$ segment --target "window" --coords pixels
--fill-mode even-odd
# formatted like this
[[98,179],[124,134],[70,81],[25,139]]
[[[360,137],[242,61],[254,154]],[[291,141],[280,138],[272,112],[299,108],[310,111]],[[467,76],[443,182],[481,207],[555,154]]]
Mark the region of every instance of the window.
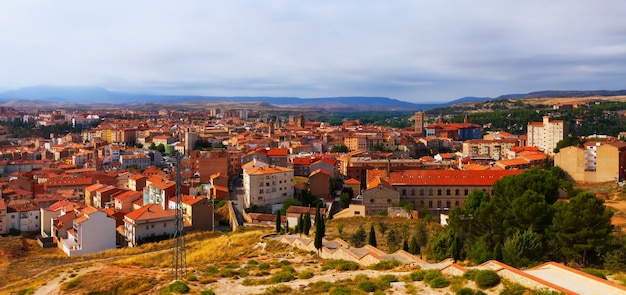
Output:
[[411,189],[411,196],[415,196],[415,189]]
[[464,191],[464,195],[467,196],[469,192],[468,191],[466,188]]
[[372,198],[371,200],[370,198],[370,203],[374,203],[375,200]]
[[259,193],[262,194],[263,194],[264,190],[262,189],[260,189]]
[[424,189],[422,189],[424,188],[420,189],[419,195],[422,196],[424,196]]
[[270,186],[270,183],[268,182],[266,182],[265,186]]
[[149,225],[146,225],[146,230],[150,229],[149,228]]
[[406,189],[402,189],[402,195],[405,196],[406,196]]
[[449,189],[446,190],[446,195],[449,195],[447,196],[451,195],[451,190]]
[[440,196],[442,195],[442,190],[440,189],[438,189],[437,195]]
[[446,201],[446,208],[450,208],[451,207],[451,203],[448,199],[448,201]]
[[152,223],[151,228],[154,228],[156,226],[153,224]]
[[459,195],[460,194],[460,190],[458,189],[455,190],[455,195]]
[[166,227],[167,225],[167,223],[165,223],[164,222],[163,227]]
[[458,207],[459,206],[459,202],[457,199],[455,202],[455,207]]
[[437,202],[437,207],[439,210],[442,206],[442,201],[440,200],[438,201]]
[[429,208],[432,208],[433,206],[433,202],[431,201],[429,201]]
[[428,195],[431,196],[433,195],[433,190],[431,189],[429,189]]

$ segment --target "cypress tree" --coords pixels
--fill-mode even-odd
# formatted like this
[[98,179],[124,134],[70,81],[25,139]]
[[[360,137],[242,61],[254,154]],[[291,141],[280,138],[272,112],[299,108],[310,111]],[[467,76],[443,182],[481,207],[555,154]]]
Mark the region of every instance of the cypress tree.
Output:
[[409,245],[407,239],[404,239],[403,246],[403,250],[407,252],[409,251]]
[[281,232],[281,214],[280,210],[277,210],[276,215],[276,232],[279,233]]
[[310,231],[311,225],[311,220],[310,215],[308,212],[304,215],[303,220],[303,233],[308,236]]
[[322,240],[324,233],[324,228],[323,221],[321,218],[319,205],[318,205],[316,210],[315,221],[316,233],[315,231],[314,245],[315,247],[318,251],[318,256],[320,250],[322,246]]
[[369,245],[374,246],[372,247],[377,247],[377,243],[375,233],[374,225],[372,223],[369,235]]

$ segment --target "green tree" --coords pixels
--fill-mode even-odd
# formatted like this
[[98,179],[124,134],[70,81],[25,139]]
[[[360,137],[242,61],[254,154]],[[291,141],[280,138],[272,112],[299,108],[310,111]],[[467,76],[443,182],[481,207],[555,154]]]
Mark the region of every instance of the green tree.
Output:
[[339,145],[335,145],[331,148],[331,152],[334,153],[345,153],[349,151],[347,146],[342,144],[337,144]]
[[351,235],[350,240],[354,247],[362,247],[365,245],[366,237],[367,237],[364,229],[362,225],[360,225],[358,229]]
[[567,262],[576,262],[585,266],[599,262],[600,255],[604,254],[611,242],[613,226],[611,223],[611,219],[613,212],[607,209],[604,204],[604,200],[596,197],[592,193],[585,192],[577,195],[568,202],[559,201],[555,205],[556,210],[553,223],[549,230],[551,234],[556,240]]
[[281,214],[280,210],[277,210],[276,215],[276,219],[275,224],[276,228],[276,232],[279,233],[281,232]]
[[427,249],[429,256],[437,260],[442,260],[448,258],[453,258],[458,261],[461,257],[461,252],[463,245],[463,243],[459,235],[449,228],[436,234],[431,240],[428,245]]
[[309,213],[308,212],[304,215],[303,220],[303,233],[308,236],[310,231],[311,225],[311,218]]
[[157,147],[156,145],[156,150],[163,154],[167,151],[166,150],[165,145],[161,143],[161,145],[160,143]]
[[409,248],[408,252],[414,255],[420,254],[420,246],[418,242],[417,237],[416,235],[413,235],[409,244]]
[[403,247],[402,249],[407,252],[409,251],[409,244],[407,239],[404,239],[403,243]]
[[392,228],[387,235],[386,238],[387,245],[390,253],[395,251],[398,250],[400,241],[400,237],[396,230]]
[[378,229],[382,236],[384,237],[386,232],[388,228],[387,224],[383,221],[379,221],[377,224]]
[[323,245],[323,238],[325,234],[325,228],[324,221],[321,216],[320,212],[320,208],[321,207],[317,206],[316,211],[316,213],[314,221],[316,228],[316,230],[314,240],[314,244],[315,248],[318,250],[318,254],[319,256],[319,252]]
[[295,227],[295,232],[300,234],[303,233],[304,223],[304,219],[303,214],[300,214],[298,221]]
[[417,243],[421,246],[426,246],[428,241],[428,234],[427,230],[426,225],[424,222],[418,222],[416,226],[416,234],[415,236],[417,240]]
[[135,147],[139,149],[143,148],[144,146],[144,145],[140,143],[136,143],[138,144],[135,144]]
[[339,202],[342,208],[348,208],[351,202],[351,198],[349,194],[347,193],[342,193],[339,198]]
[[377,244],[375,232],[374,226],[372,223],[371,228],[369,234],[369,240],[368,244],[374,247],[377,247]]
[[149,147],[150,150],[157,150],[157,147],[155,143],[153,141]]
[[517,268],[529,266],[540,259],[538,253],[542,252],[541,240],[538,234],[533,231],[530,228],[525,231],[517,231],[511,236],[507,238],[502,248],[502,252],[503,262]]
[[585,142],[578,137],[570,135],[566,138],[562,140],[558,141],[553,153],[557,153],[561,150],[560,149],[571,146],[576,146],[580,145],[584,143]]
[[281,212],[281,214],[286,215],[286,211],[289,207],[294,206],[301,206],[301,202],[298,200],[294,198],[289,198],[284,201],[282,206],[280,210]]

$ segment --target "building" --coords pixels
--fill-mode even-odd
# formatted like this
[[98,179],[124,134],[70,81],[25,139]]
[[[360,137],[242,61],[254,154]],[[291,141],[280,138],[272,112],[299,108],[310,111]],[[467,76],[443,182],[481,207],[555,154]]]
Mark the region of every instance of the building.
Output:
[[409,119],[414,121],[414,129],[415,133],[419,136],[423,136],[424,135],[424,131],[425,115],[423,112],[417,112]]
[[365,215],[374,215],[383,210],[385,210],[393,204],[398,204],[400,201],[400,194],[398,190],[394,189],[391,184],[379,176],[374,176],[367,185],[367,189],[362,192],[362,201],[365,208]]
[[127,155],[122,155],[120,156],[120,160],[122,168],[126,169],[126,168],[135,166],[138,169],[144,169],[149,166],[151,165],[151,160],[149,156],[144,154],[125,154]]
[[114,207],[116,211],[120,211],[129,212],[133,211],[133,204],[138,200],[143,199],[143,193],[139,191],[134,191],[130,190],[132,191],[127,191],[120,194],[114,197]]
[[7,208],[5,202],[3,198],[0,198],[0,234],[6,234],[8,233],[7,224]]
[[499,160],[505,157],[511,148],[518,145],[517,139],[495,139],[491,140],[481,139],[474,139],[470,140],[463,141],[463,155],[472,157],[479,156],[487,156],[495,160]]
[[190,129],[192,128],[187,128],[187,131],[185,132],[184,139],[184,154],[189,155],[189,153],[193,150],[194,150],[196,142],[198,141],[198,133],[193,130]]
[[245,207],[248,208],[253,204],[259,206],[268,206],[281,204],[285,199],[294,197],[294,173],[293,169],[277,166],[262,166],[258,165],[244,170],[243,177],[243,182],[245,193]]
[[312,195],[318,198],[324,198],[328,197],[331,193],[331,176],[329,172],[323,169],[318,169],[314,171],[309,175],[309,190]]
[[[554,155],[554,165],[560,167],[566,173],[566,177],[570,180],[578,182],[598,182],[623,181],[626,177],[626,143],[619,141],[595,145],[589,145],[584,148],[573,146],[562,148],[558,153]],[[593,150],[587,147],[593,146]]]
[[549,116],[543,116],[543,122],[528,122],[527,141],[527,146],[536,146],[544,151],[547,155],[554,155],[554,150],[556,147],[557,143],[567,137],[569,131],[567,123],[562,120],[554,120]]
[[449,138],[458,141],[462,141],[474,139],[478,139],[482,138],[482,126],[475,124],[470,123],[468,117],[466,116],[463,123],[446,123],[442,117],[438,118],[436,123],[428,125],[425,129],[426,136],[432,136],[440,138]]
[[133,247],[141,244],[144,239],[159,236],[172,236],[176,232],[175,221],[175,210],[164,210],[159,204],[148,204],[134,211],[129,213],[124,216],[124,236],[129,247]]
[[[193,230],[214,230],[213,224],[214,220],[213,211],[214,202],[205,196],[199,196],[183,195],[181,198],[181,205],[185,227],[189,227]],[[170,201],[169,206],[172,210],[176,209],[176,198],[171,198]]]
[[68,231],[68,238],[62,241],[62,246],[63,250],[68,256],[77,255],[89,254],[116,248],[116,233],[115,220],[111,218],[104,212],[90,206],[79,212],[73,222],[73,228]]
[[[426,207],[433,213],[445,212],[459,206],[463,206],[464,202],[471,191],[476,190],[481,190],[491,194],[492,188],[495,182],[503,177],[520,174],[523,170],[412,170],[394,171],[388,172],[384,170],[368,170],[368,187],[370,187],[371,180],[379,177],[391,184],[393,188],[399,192],[400,200],[414,205],[414,208]],[[368,203],[364,200],[363,204],[367,207]]]
[[8,231],[12,230],[16,230],[22,232],[40,232],[40,228],[41,224],[40,219],[40,209],[31,202],[17,205],[7,205],[7,209],[6,218],[7,222],[6,226]]

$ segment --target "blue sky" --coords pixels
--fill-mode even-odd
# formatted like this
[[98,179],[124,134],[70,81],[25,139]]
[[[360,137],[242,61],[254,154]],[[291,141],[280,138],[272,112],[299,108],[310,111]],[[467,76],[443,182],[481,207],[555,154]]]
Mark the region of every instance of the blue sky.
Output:
[[287,96],[310,97],[346,96],[384,96],[414,102],[448,101],[465,96],[489,96],[545,90],[626,90],[626,4],[620,0],[592,1],[583,0],[521,1],[481,0],[357,1],[33,1],[5,1],[0,4],[0,91],[35,85],[61,85],[100,86],[114,91],[227,96]]

